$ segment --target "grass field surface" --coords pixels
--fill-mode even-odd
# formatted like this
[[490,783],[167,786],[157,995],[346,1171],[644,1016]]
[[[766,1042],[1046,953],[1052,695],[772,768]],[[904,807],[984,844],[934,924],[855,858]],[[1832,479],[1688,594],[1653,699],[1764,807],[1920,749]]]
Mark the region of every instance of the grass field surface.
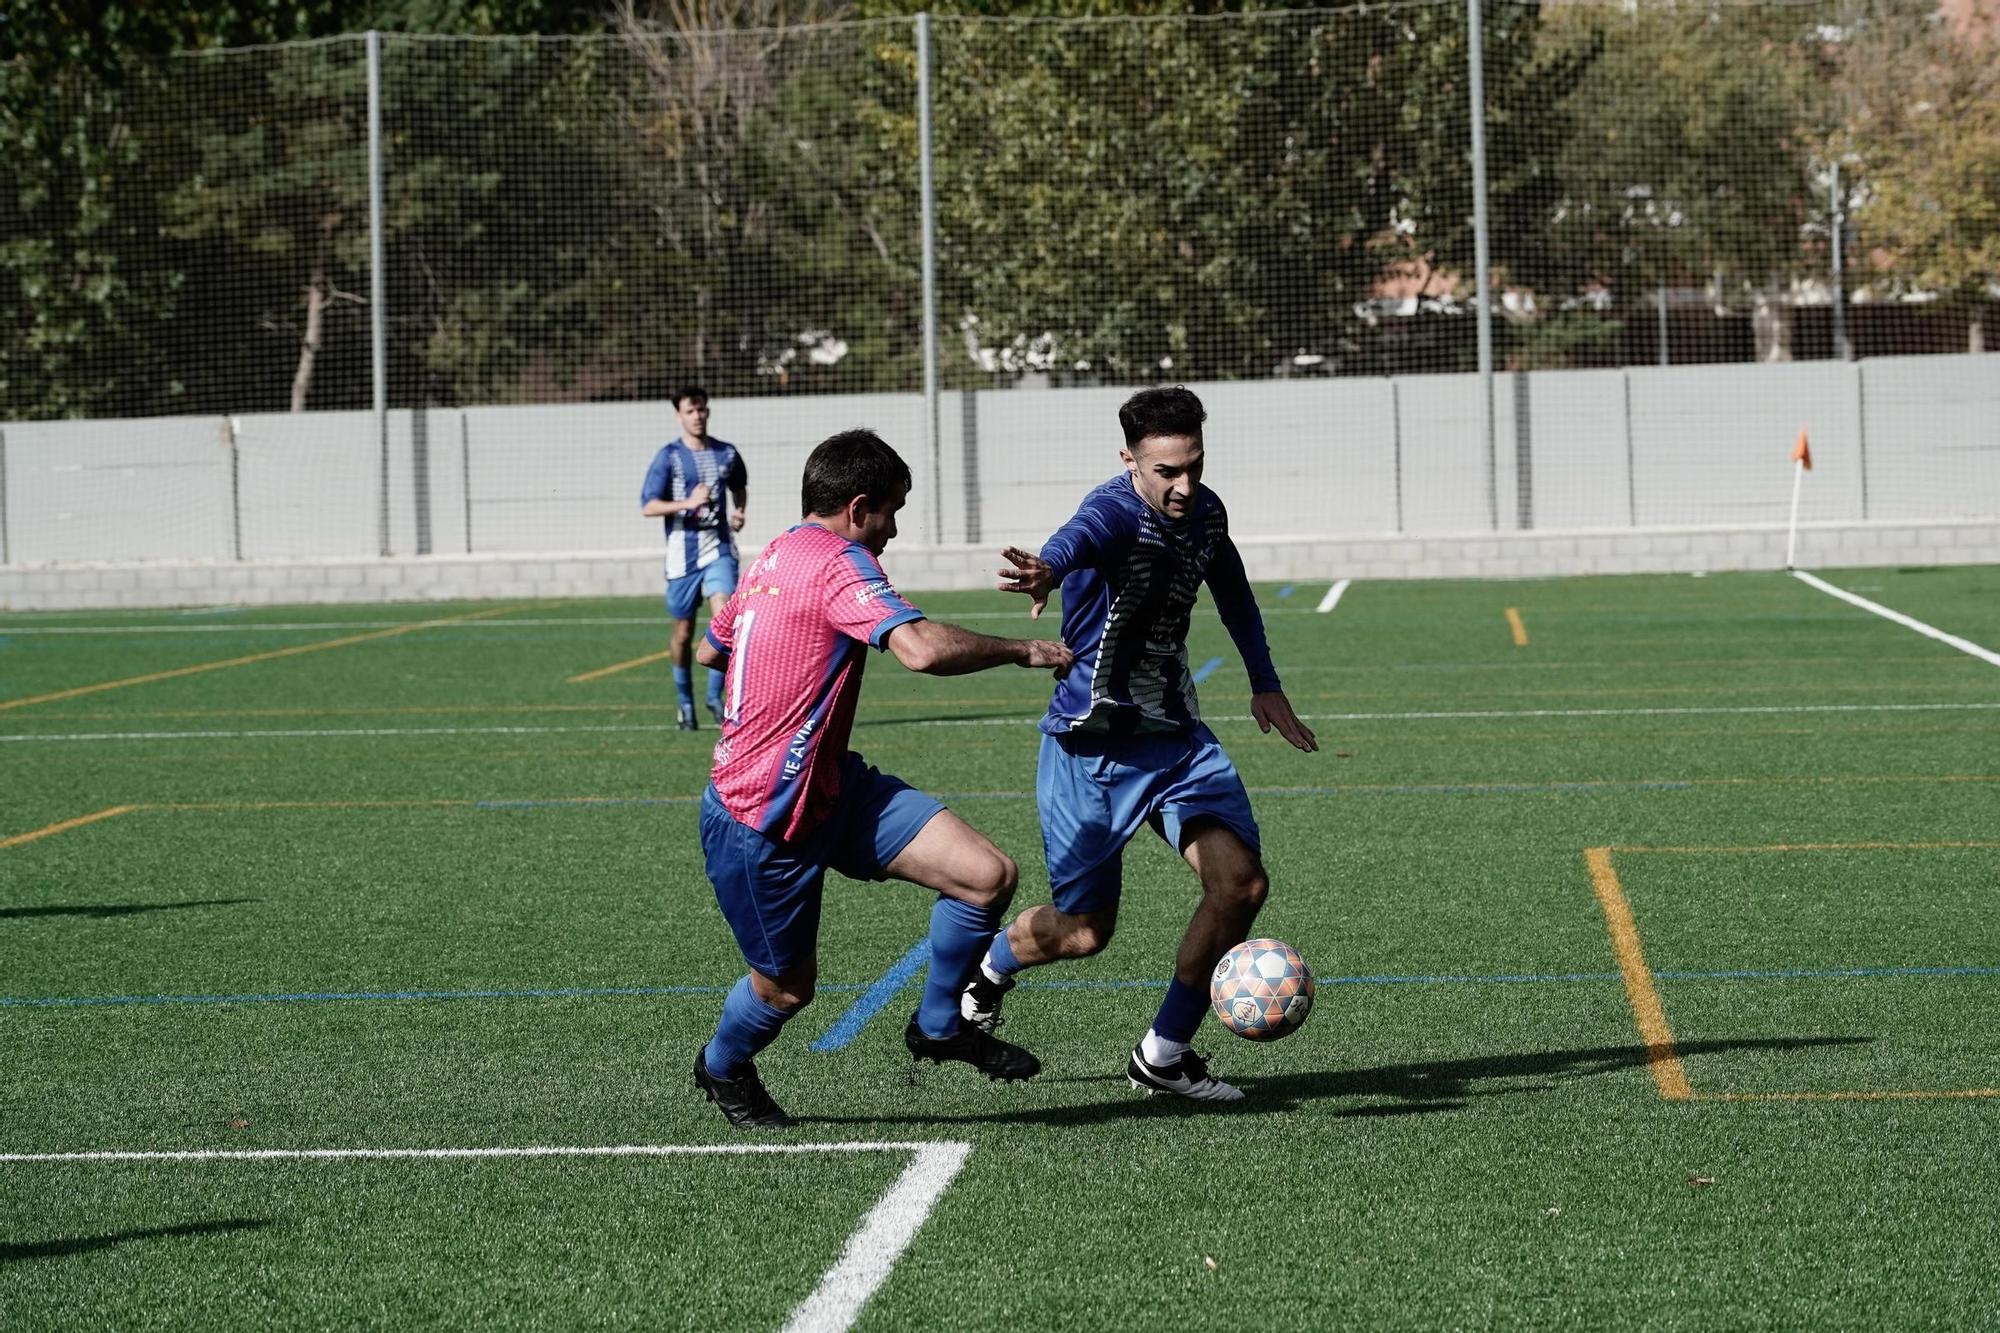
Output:
[[[1218,620],[1198,615],[1189,645],[1207,715],[1252,789],[1274,888],[1258,930],[1296,945],[1320,977],[1318,1012],[1297,1036],[1259,1047],[1209,1025],[1198,1046],[1249,1098],[1220,1108],[1144,1099],[1125,1086],[1123,1059],[1151,1016],[1196,892],[1186,867],[1148,835],[1130,848],[1120,936],[1100,958],[1033,971],[1009,1000],[1007,1033],[1045,1061],[1032,1083],[992,1085],[963,1067],[913,1069],[900,1041],[931,896],[911,886],[829,880],[819,999],[759,1062],[773,1094],[805,1124],[775,1141],[812,1151],[753,1154],[692,1087],[688,1070],[741,966],[702,872],[695,818],[715,732],[677,733],[664,663],[605,672],[664,646],[657,600],[0,616],[0,1328],[403,1325],[955,1329],[1199,1327],[1994,1327],[2000,1283],[2000,667],[1778,573],[1522,582],[1354,583],[1325,614],[1326,584],[1259,588],[1279,672],[1324,749],[1305,756],[1249,723],[1246,678]],[[872,762],[940,795],[1022,863],[1019,907],[1047,899],[1032,773],[1046,678],[1014,669],[938,681],[881,658],[871,662],[853,743]],[[1819,571],[1828,582],[1991,651],[2000,648],[2000,569]],[[969,592],[915,597],[932,616],[1029,633],[1019,600]]]

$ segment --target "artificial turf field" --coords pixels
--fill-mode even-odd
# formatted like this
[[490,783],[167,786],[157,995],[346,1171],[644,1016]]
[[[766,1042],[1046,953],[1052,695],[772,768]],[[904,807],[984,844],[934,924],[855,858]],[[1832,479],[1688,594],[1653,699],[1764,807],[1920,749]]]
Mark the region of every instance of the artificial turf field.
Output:
[[[1031,973],[1009,1000],[1007,1032],[1046,1062],[1032,1083],[995,1086],[963,1067],[912,1069],[900,1041],[931,897],[910,886],[829,880],[819,999],[759,1062],[776,1097],[806,1122],[782,1144],[909,1143],[913,1148],[785,1154],[0,1160],[0,1327],[393,1326],[845,1326],[869,1259],[888,1274],[855,1319],[858,1329],[1226,1327],[1996,1327],[2000,1303],[2000,668],[1774,573],[1521,582],[1357,583],[1324,615],[1325,584],[1259,588],[1276,663],[1324,748],[1304,756],[1247,722],[1246,681],[1217,619],[1198,615],[1189,648],[1209,717],[1253,792],[1274,889],[1258,929],[1294,943],[1320,975],[1318,1011],[1297,1036],[1258,1047],[1210,1026],[1200,1046],[1249,1099],[1220,1109],[1140,1098],[1121,1077],[1195,897],[1192,875],[1153,840],[1132,845],[1120,935],[1102,957]],[[664,664],[593,674],[664,646],[656,598],[615,602],[5,615],[0,627],[0,1153],[709,1146],[745,1143],[692,1089],[687,1070],[740,966],[701,869],[695,815],[714,732],[677,734]],[[941,795],[1022,863],[1019,906],[1047,899],[1031,783],[1046,678],[1013,668],[953,679],[920,678],[874,660],[853,742],[871,761]],[[1992,650],[2000,646],[2000,569],[1824,571],[1829,581]],[[916,597],[931,615],[995,631],[1026,626],[1018,599],[969,592]],[[864,1225],[883,1218],[918,1229],[901,1251]]]

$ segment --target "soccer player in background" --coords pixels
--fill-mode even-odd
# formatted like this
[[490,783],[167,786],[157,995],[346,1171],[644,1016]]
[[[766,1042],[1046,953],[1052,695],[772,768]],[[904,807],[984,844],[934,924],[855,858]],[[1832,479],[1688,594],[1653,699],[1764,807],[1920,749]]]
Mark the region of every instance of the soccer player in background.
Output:
[[1034,555],[1010,546],[1000,587],[1029,596],[1037,618],[1054,587],[1062,591],[1062,639],[1075,651],[1075,668],[1060,679],[1043,720],[1036,789],[1054,903],[1024,910],[994,941],[962,997],[962,1017],[989,1032],[998,1025],[1003,997],[1024,967],[1101,952],[1113,936],[1122,890],[1122,850],[1144,824],[1177,849],[1199,877],[1202,895],[1178,950],[1170,985],[1149,1030],[1131,1053],[1126,1073],[1134,1088],[1202,1100],[1238,1100],[1242,1091],[1212,1075],[1190,1044],[1208,1007],[1209,975],[1224,951],[1246,938],[1268,891],[1257,826],[1237,770],[1200,718],[1184,645],[1198,589],[1205,582],[1249,674],[1253,720],[1308,753],[1318,746],[1283,694],[1240,556],[1229,537],[1223,503],[1202,485],[1204,408],[1185,386],[1142,390],[1121,405],[1124,470],[1089,493],[1074,516]]
[[[708,434],[710,410],[706,391],[693,386],[677,390],[673,396],[682,436],[662,447],[650,463],[642,491],[642,517],[664,517],[666,544],[666,606],[672,625],[669,650],[678,702],[678,725],[681,730],[696,730],[690,659],[695,609],[706,595],[712,621],[735,589],[739,568],[732,534],[744,525],[748,474],[737,448]],[[720,722],[722,674],[711,669],[706,686],[710,715]],[[735,506],[731,513],[723,498],[725,490]]]
[[1018,867],[1005,853],[935,799],[874,768],[847,748],[867,649],[888,650],[909,670],[950,676],[1008,664],[1066,672],[1073,655],[1060,641],[997,639],[929,620],[896,592],[878,565],[912,481],[905,462],[874,433],[857,429],[827,438],[808,458],[802,478],[803,521],[766,545],[697,649],[702,665],[727,669],[722,729],[699,818],[707,871],[749,970],[725,999],[720,1024],[695,1061],[694,1083],[739,1128],[781,1128],[794,1123],[766,1091],[752,1060],[813,997],[823,878],[829,867],[858,880],[902,879],[938,892],[930,923],[931,963],[922,999],[905,1030],[905,1046],[916,1059],[962,1061],[999,1080],[1031,1078],[1041,1067],[1034,1055],[960,1019],[960,997],[1013,895]]

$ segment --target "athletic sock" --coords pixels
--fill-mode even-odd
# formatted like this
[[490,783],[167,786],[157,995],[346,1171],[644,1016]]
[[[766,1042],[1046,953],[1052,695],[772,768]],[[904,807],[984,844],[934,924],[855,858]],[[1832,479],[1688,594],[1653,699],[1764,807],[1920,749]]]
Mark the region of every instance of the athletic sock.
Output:
[[999,925],[999,912],[941,895],[933,909],[930,928],[931,958],[924,991],[917,1015],[918,1026],[927,1035],[938,1039],[950,1036],[958,1029],[960,1018],[959,997]]
[[1176,1063],[1180,1056],[1189,1049],[1189,1043],[1184,1041],[1170,1041],[1159,1036],[1156,1031],[1149,1030],[1141,1042],[1140,1054],[1144,1061],[1156,1068],[1167,1068]]
[[724,672],[714,668],[709,668],[707,672],[707,698],[709,702],[719,708],[724,696]]
[[694,703],[693,699],[690,668],[676,665],[673,669],[673,678],[680,705],[691,711]]
[[1196,1033],[1209,1004],[1206,987],[1190,985],[1174,977],[1152,1023],[1152,1033],[1165,1042],[1176,1044],[1183,1050]]
[[723,1078],[735,1078],[755,1055],[770,1045],[795,1011],[780,1009],[765,1002],[755,994],[747,974],[731,990],[725,1000],[721,1018],[716,1031],[707,1044],[706,1063],[710,1073]]
[[1010,943],[1007,930],[1003,928],[994,937],[981,963],[981,969],[990,981],[1000,982],[1022,970],[1024,965],[1020,962]]

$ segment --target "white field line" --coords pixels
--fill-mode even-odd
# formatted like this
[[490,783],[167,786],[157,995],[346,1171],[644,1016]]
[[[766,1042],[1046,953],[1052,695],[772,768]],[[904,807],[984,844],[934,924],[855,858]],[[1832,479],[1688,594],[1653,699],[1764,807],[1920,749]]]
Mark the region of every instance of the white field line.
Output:
[[840,1333],[850,1327],[874,1292],[879,1288],[968,1157],[972,1145],[959,1140],[918,1145],[912,1162],[850,1236],[841,1258],[824,1274],[815,1291],[793,1310],[784,1328],[785,1333]]
[[1328,613],[1333,610],[1352,582],[1348,579],[1340,579],[1332,585],[1315,609],[1316,613]]
[[445,1159],[794,1155],[820,1153],[911,1152],[913,1159],[850,1235],[840,1259],[823,1275],[815,1290],[790,1313],[784,1333],[844,1333],[889,1274],[966,1161],[973,1145],[962,1141],[910,1142],[855,1142],[812,1144],[554,1146],[404,1149],[382,1148],[147,1151],[106,1151],[35,1154],[0,1153],[0,1163],[195,1162],[211,1161]]
[[[1438,721],[1507,719],[1897,713],[2000,710],[2000,702],[1977,702],[1608,708],[1309,713],[1297,715],[1307,721]],[[448,736],[600,734],[645,734],[675,731],[673,724],[607,724],[603,725],[219,730],[0,734],[0,744],[114,742],[188,740],[391,738]],[[902,725],[914,727],[1032,727],[1040,717],[1020,717],[911,720],[874,719],[871,726]],[[1210,724],[1241,724],[1255,721],[1248,714],[1204,718]]]
[[1805,571],[1792,569],[1793,576],[1808,585],[1848,603],[1894,622],[1996,666],[2000,666],[2000,654],[1833,585]]
[[[399,628],[425,622],[406,620],[353,620],[329,622],[174,623],[107,626],[48,626],[0,624],[0,637],[31,636],[224,634],[237,635]],[[666,623],[663,616],[630,617],[526,618],[447,624],[425,624],[426,630],[558,628],[639,626],[656,629]],[[940,618],[954,622],[985,621],[1027,621],[1026,609],[1005,611],[941,611]],[[1261,606],[1263,616],[1312,614],[1306,607]],[[1213,608],[1198,607],[1190,613],[1197,617],[1216,618]]]

